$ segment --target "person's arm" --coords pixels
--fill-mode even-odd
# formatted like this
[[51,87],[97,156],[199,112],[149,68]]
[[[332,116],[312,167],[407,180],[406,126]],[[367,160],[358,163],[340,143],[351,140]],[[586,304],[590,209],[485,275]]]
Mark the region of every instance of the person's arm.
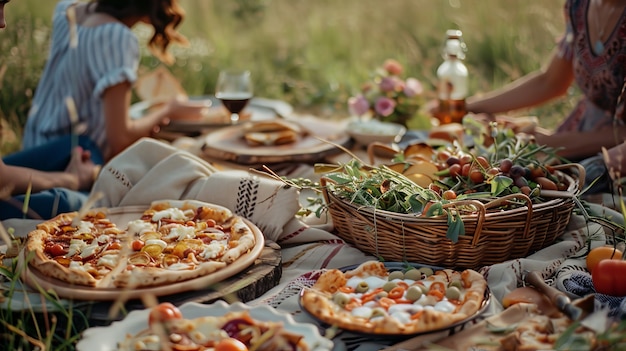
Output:
[[560,57],[555,50],[547,66],[538,71],[533,72],[499,89],[486,94],[473,96],[467,99],[467,110],[476,114],[481,113],[494,114],[512,111],[524,108],[527,108],[541,104],[560,96],[564,95],[572,82],[574,78],[572,64],[571,60]]
[[111,158],[142,137],[151,136],[154,132],[158,132],[161,126],[167,125],[172,120],[197,120],[206,115],[207,106],[202,103],[190,103],[177,99],[164,103],[163,107],[159,108],[153,109],[140,119],[131,119],[129,115],[129,108],[131,100],[131,86],[127,81],[113,86],[105,90],[102,98],[103,101],[107,138],[110,148],[105,156],[106,160]]
[[123,150],[141,137],[145,137],[150,135],[155,127],[165,121],[165,116],[161,110],[151,113],[139,119],[131,120],[129,114],[129,108],[131,100],[131,83],[125,82],[113,86],[105,90],[102,96],[107,137],[110,148],[105,153],[105,159],[109,159]]
[[626,141],[620,144],[607,150],[606,157],[608,157],[606,164],[609,172],[618,173],[620,177],[626,177]]
[[6,165],[0,158],[0,187],[11,190],[11,195],[26,193],[29,184],[33,193],[57,187],[75,190],[86,190],[90,188],[99,169],[89,158],[89,152],[83,152],[81,148],[76,148],[73,153],[70,163],[64,172],[45,172],[25,167]]
[[535,133],[535,139],[539,145],[545,145],[556,148],[564,148],[558,152],[560,156],[573,160],[579,160],[596,155],[602,147],[609,149],[619,144],[626,139],[626,126],[616,126],[609,128],[604,128],[599,130],[584,132],[577,131],[569,132],[563,132],[552,134],[543,134]]

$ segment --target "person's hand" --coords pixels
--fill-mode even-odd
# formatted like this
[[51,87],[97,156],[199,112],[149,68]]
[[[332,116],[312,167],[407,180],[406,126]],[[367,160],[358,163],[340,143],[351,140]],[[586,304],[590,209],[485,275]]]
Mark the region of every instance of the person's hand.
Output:
[[199,120],[205,118],[209,113],[209,109],[211,105],[211,100],[191,101],[180,97],[170,100],[165,106],[165,115],[171,120]]
[[78,190],[89,190],[92,186],[100,170],[100,165],[95,165],[91,159],[91,155],[90,151],[81,149],[83,148],[79,146],[72,150],[71,160],[65,170],[65,172],[72,174],[77,177],[78,185]]

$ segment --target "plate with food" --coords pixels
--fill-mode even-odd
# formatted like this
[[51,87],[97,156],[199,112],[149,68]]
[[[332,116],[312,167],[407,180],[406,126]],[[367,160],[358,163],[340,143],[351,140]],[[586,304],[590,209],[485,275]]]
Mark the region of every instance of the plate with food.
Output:
[[[202,103],[206,108],[202,114],[203,118],[196,120],[173,120],[166,126],[162,128],[167,131],[180,132],[198,132],[204,129],[213,129],[232,125],[230,118],[230,112],[223,106],[222,102],[213,95],[204,95],[200,96],[189,96],[186,101],[190,106],[195,106]],[[283,101],[258,97],[253,97],[248,103],[246,107],[241,113],[241,118],[239,123],[243,123],[247,121],[259,121],[289,117],[293,112],[293,107],[288,103]],[[162,102],[153,102],[149,100],[142,100],[130,106],[129,113],[132,119],[136,119],[141,118],[150,111],[154,109],[158,109]]]
[[351,140],[345,130],[333,122],[316,118],[303,117],[296,119],[275,119],[263,121],[249,121],[242,124],[223,128],[208,134],[205,138],[202,150],[204,155],[211,159],[215,159],[250,165],[289,162],[313,162],[318,161],[331,154],[341,152],[341,147],[350,145]]
[[438,332],[453,328],[478,318],[487,308],[490,302],[490,292],[484,277],[474,270],[465,270],[459,271],[415,264],[397,263],[385,263],[377,261],[368,261],[356,266],[352,266],[341,269],[329,269],[320,274],[316,282],[309,288],[302,289],[300,296],[300,304],[303,310],[325,326],[337,326],[341,330],[383,338],[400,338]]
[[[212,95],[189,96],[177,78],[166,67],[159,67],[143,74],[135,82],[134,90],[140,101],[130,106],[129,113],[131,118],[136,119],[141,118],[152,110],[160,108],[164,102],[176,99],[187,105],[191,111],[199,112],[202,118],[189,120],[174,120],[162,129],[166,131],[197,134],[203,130],[231,125],[230,114],[219,99]],[[241,121],[252,120],[263,120],[290,116],[294,110],[291,105],[284,101],[255,97],[248,101],[247,105],[241,115]]]
[[39,224],[28,235],[23,253],[19,256],[20,264],[24,265],[23,276],[28,285],[54,290],[60,297],[93,300],[114,300],[124,296],[129,299],[148,294],[159,296],[206,288],[245,270],[258,258],[264,247],[263,233],[253,224],[222,206],[194,200],[159,200],[148,206],[136,206],[89,210],[84,213],[66,213]]
[[266,350],[327,351],[332,349],[334,342],[321,336],[316,326],[312,324],[296,322],[290,314],[279,311],[267,305],[249,306],[239,302],[229,304],[223,301],[218,301],[212,304],[186,303],[179,308],[167,303],[162,303],[151,308],[131,312],[122,320],[105,327],[98,327],[87,329],[75,348],[79,351],[102,351],[147,349],[152,350]]

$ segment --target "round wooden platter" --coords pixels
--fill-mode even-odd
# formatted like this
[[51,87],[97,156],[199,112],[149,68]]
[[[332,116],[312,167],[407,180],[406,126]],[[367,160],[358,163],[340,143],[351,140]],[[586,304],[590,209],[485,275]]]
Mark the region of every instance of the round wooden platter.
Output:
[[336,145],[349,146],[352,140],[342,127],[333,122],[303,117],[291,120],[302,125],[309,132],[296,142],[282,145],[251,146],[243,139],[244,125],[237,125],[223,128],[211,133],[206,136],[202,150],[203,156],[212,159],[247,165],[282,163],[286,162],[313,162],[321,160],[325,157],[343,151]]
[[[137,299],[145,295],[161,296],[182,293],[187,291],[200,290],[221,282],[245,270],[254,264],[265,248],[265,239],[260,229],[250,221],[244,219],[245,223],[249,226],[254,234],[257,243],[253,249],[240,257],[236,261],[217,271],[191,280],[153,287],[124,289],[113,287],[90,287],[71,284],[48,276],[27,264],[26,253],[19,254],[18,259],[19,266],[24,268],[22,272],[22,278],[30,286],[34,288],[41,288],[54,291],[60,298],[95,301],[108,301]],[[130,220],[137,218],[143,213],[146,207],[138,206],[130,206],[108,209],[108,215],[111,221],[121,227]]]

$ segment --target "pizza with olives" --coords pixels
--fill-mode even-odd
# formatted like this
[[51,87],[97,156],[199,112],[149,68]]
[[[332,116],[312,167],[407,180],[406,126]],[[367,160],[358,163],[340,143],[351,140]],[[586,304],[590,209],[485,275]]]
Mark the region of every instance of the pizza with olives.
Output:
[[170,303],[165,302],[150,309],[148,321],[148,328],[136,334],[127,334],[122,342],[118,346],[118,351],[153,350],[208,350],[282,350],[305,351],[311,349],[305,341],[304,336],[287,330],[282,322],[261,320],[252,317],[248,311],[232,311],[220,316],[205,316],[193,318],[185,318],[179,309]]
[[141,288],[159,286],[186,281],[215,272],[231,264],[258,245],[263,245],[243,218],[234,214],[228,209],[217,205],[196,201],[157,201],[124,223],[114,223],[108,216],[106,210],[92,210],[83,215],[76,212],[61,214],[54,218],[37,225],[36,229],[29,233],[25,245],[25,255],[30,267],[44,275],[70,284],[98,288]]
[[412,334],[437,330],[452,326],[474,316],[486,305],[488,293],[486,281],[482,275],[473,270],[458,271],[449,269],[433,270],[427,267],[417,268],[409,267],[405,270],[389,270],[384,263],[376,261],[368,261],[351,270],[345,271],[334,269],[324,271],[311,288],[303,289],[300,302],[304,309],[317,319],[329,325],[356,332],[385,335]]

